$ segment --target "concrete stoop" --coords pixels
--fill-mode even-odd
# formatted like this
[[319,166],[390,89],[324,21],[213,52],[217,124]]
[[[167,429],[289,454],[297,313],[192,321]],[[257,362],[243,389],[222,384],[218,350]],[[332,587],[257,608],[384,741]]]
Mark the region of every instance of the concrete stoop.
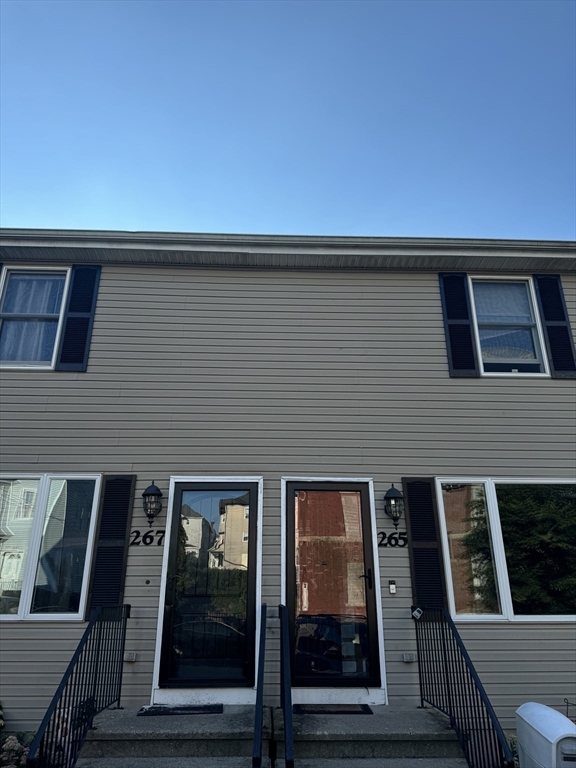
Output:
[[[81,758],[77,764],[78,768],[251,768],[251,757],[181,757],[179,758]],[[358,758],[346,761],[346,768],[467,768],[467,762],[462,758]],[[294,768],[342,768],[342,762],[338,759],[316,758],[318,759],[296,759]],[[276,761],[276,768],[284,768],[284,759],[279,757]],[[269,768],[270,762],[267,758],[263,760],[263,768]]]
[[[89,733],[81,753],[81,758],[125,758],[208,757],[239,757],[252,755],[254,708],[246,706],[226,706],[223,714],[206,714],[159,716],[137,716],[137,710],[106,710],[95,718],[94,727]],[[263,741],[265,748],[271,737],[270,708],[264,710],[264,732]]]
[[[373,715],[294,715],[294,755],[300,758],[331,758],[338,759],[363,758],[462,758],[462,753],[454,731],[450,729],[444,716],[431,710],[404,707],[372,706]],[[278,754],[282,755],[285,746],[282,720],[274,726]]]
[[[98,716],[89,734],[77,764],[78,768],[250,768],[251,761],[254,711],[252,707],[227,706],[222,714],[208,714],[138,717],[135,710],[109,710]],[[433,711],[407,707],[375,706],[372,715],[294,715],[294,734],[295,768],[341,768],[341,760],[346,758],[346,768],[467,768],[455,735],[447,725],[445,718]],[[284,737],[281,711],[268,708],[264,711],[263,768],[284,768]]]

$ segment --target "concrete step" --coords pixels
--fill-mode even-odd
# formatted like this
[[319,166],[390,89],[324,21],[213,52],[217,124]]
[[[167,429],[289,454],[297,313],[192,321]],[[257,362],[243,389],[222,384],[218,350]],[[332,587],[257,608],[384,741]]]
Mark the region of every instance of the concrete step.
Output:
[[[431,710],[412,707],[372,706],[373,715],[294,715],[294,753],[297,758],[316,758],[339,759],[396,758],[433,759],[462,758],[462,753],[455,733],[448,725],[447,719],[442,715]],[[275,735],[278,755],[284,755],[284,732],[280,710],[274,710]]]
[[[251,768],[251,757],[191,757],[155,758],[126,758],[81,758],[77,763],[77,768]],[[347,760],[345,768],[467,768],[467,762],[462,758],[359,758]],[[341,759],[316,758],[318,759],[296,759],[295,768],[342,768]],[[276,762],[276,768],[284,768],[284,758],[278,758]],[[270,763],[268,759],[263,759],[263,768],[270,768]]]
[[[166,758],[150,757],[95,758],[91,757],[79,759],[76,764],[76,768],[251,768],[251,757],[210,757],[203,756],[199,757],[170,757]],[[265,760],[262,768],[269,768],[269,761]]]
[[[446,758],[362,758],[350,759],[346,761],[346,768],[468,768],[466,760],[462,758]],[[318,759],[296,759],[294,768],[342,768],[341,759],[316,758]],[[284,768],[284,761],[276,761],[276,768]]]
[[[222,714],[203,714],[145,717],[137,716],[137,710],[108,710],[95,717],[94,728],[89,732],[81,754],[81,758],[162,758],[161,762],[164,766],[164,758],[197,757],[240,757],[252,755],[254,726],[254,707],[227,706]],[[270,708],[264,710],[264,728],[263,739],[265,752],[271,736]]]
[[[150,764],[168,768],[167,759],[181,760],[183,765],[192,767],[199,764],[191,759],[223,758],[227,768],[243,768],[251,762],[254,716],[253,707],[225,707],[223,714],[206,714],[139,717],[135,710],[110,710],[100,714],[95,720],[95,727],[89,733],[80,758],[94,763],[78,762],[79,768],[113,768],[112,760],[126,759],[151,760]],[[294,752],[298,763],[312,760],[312,768],[320,768],[324,764],[338,768],[334,761],[346,759],[348,763],[359,758],[362,768],[371,768],[365,760],[376,759],[384,766],[383,760],[407,759],[434,762],[461,758],[462,754],[454,732],[447,725],[446,718],[432,710],[423,710],[416,707],[373,706],[373,714],[359,715],[327,714],[317,715],[294,715]],[[269,768],[268,755],[278,754],[277,767],[282,768],[284,749],[282,710],[266,708],[265,713],[262,751],[264,768]],[[245,758],[237,766],[230,761]],[[417,768],[428,768],[421,762],[416,762]],[[213,768],[221,768],[217,761]],[[409,768],[405,763],[399,768]]]

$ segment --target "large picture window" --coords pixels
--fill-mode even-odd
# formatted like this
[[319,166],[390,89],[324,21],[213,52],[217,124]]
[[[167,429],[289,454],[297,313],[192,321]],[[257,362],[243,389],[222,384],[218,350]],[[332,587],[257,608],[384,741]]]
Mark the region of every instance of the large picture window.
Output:
[[83,619],[100,481],[100,476],[77,476],[43,475],[17,478],[0,478],[0,496],[2,500],[0,511],[0,617],[14,619],[50,618]]
[[576,482],[500,480],[486,478],[460,480],[452,478],[437,480],[437,485],[448,597],[451,613],[456,618],[521,618],[574,619],[576,607]]

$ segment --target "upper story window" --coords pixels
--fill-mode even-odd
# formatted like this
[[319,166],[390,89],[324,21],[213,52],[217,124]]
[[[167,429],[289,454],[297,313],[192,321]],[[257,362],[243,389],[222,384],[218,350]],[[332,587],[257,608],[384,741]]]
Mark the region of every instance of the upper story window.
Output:
[[576,353],[562,288],[560,275],[539,275],[520,277],[469,276],[464,273],[440,273],[440,285],[450,377],[506,376],[550,376],[554,378],[576,378]]
[[481,279],[471,279],[473,303],[473,314],[475,321],[475,334],[483,374],[522,373],[540,374],[548,372],[541,331],[531,279],[513,280]]
[[27,271],[7,270],[5,277],[0,308],[0,361],[26,366],[53,367],[68,275],[68,270],[60,271]]
[[0,286],[0,366],[7,368],[26,368],[86,371],[101,267],[90,265],[78,265],[70,268],[49,269],[37,267],[10,267],[3,270]]

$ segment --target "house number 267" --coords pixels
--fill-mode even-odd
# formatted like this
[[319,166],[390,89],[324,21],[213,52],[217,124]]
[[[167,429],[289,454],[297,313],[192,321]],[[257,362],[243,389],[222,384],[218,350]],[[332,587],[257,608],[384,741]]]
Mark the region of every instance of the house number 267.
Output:
[[133,530],[131,533],[132,538],[130,542],[130,546],[137,546],[141,544],[145,546],[149,546],[155,543],[159,546],[163,545],[165,533],[165,530],[155,530],[157,531],[150,530],[142,535],[140,530]]

